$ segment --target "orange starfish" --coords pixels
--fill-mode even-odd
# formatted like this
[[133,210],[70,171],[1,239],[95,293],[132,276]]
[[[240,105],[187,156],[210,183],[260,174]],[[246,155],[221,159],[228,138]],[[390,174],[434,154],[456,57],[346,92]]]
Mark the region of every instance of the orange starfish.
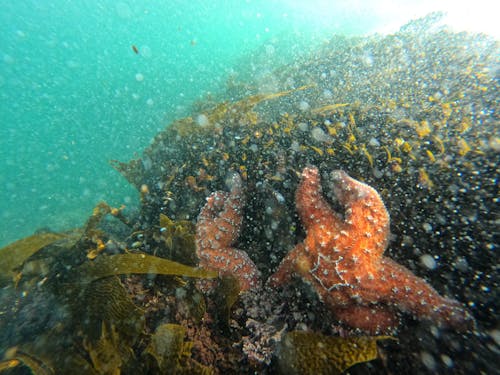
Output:
[[289,282],[293,275],[298,275],[311,284],[321,299],[332,311],[336,317],[348,325],[372,333],[378,333],[392,329],[398,325],[397,310],[411,313],[416,317],[433,321],[439,325],[462,328],[473,323],[472,318],[459,302],[441,296],[426,282],[413,274],[409,270],[383,255],[388,243],[389,231],[389,215],[379,195],[373,188],[350,177],[344,171],[335,171],[331,174],[335,194],[339,201],[346,209],[343,217],[334,211],[323,197],[318,169],[307,166],[302,173],[302,178],[296,193],[296,205],[301,220],[307,231],[307,235],[303,243],[299,244],[284,258],[277,271],[270,279],[270,285],[275,286]]
[[257,268],[246,252],[230,247],[238,238],[242,224],[243,190],[241,178],[236,172],[231,179],[231,189],[230,193],[219,191],[213,193],[207,198],[207,202],[200,212],[196,226],[196,244],[197,254],[200,261],[200,266],[217,271],[222,275],[231,275],[238,279],[241,292],[259,286],[259,274]]

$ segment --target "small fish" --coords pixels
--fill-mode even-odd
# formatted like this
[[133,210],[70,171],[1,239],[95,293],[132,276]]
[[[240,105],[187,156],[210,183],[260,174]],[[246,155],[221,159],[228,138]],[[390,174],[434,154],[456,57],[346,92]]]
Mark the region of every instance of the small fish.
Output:
[[139,54],[139,52],[138,48],[134,45],[131,46],[133,51],[134,51],[135,54]]

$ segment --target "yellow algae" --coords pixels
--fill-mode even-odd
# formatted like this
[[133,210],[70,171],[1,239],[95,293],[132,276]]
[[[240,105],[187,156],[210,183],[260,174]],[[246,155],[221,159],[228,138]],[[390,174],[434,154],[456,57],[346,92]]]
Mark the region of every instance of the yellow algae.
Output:
[[349,103],[334,103],[336,104],[331,104],[316,108],[311,111],[312,113],[316,114],[326,112],[331,112],[343,107],[345,107],[349,105]]
[[463,133],[470,129],[471,126],[471,122],[470,118],[466,117],[458,124],[458,131],[461,133]]
[[436,159],[434,155],[431,150],[426,150],[426,153],[431,163],[433,163],[437,160]]
[[17,366],[22,363],[19,360],[15,359],[8,359],[10,360],[6,360],[0,361],[0,372],[5,370],[13,368]]
[[444,143],[442,139],[440,137],[436,136],[432,136],[432,139],[434,142],[439,151],[440,154],[443,154],[445,151]]
[[464,156],[469,152],[472,150],[468,143],[462,138],[459,138],[457,142],[458,152],[458,153],[460,156]]
[[423,188],[425,188],[429,190],[433,188],[434,186],[434,184],[430,178],[427,172],[424,168],[420,168],[419,170],[418,181],[418,185]]
[[410,143],[405,141],[404,141],[402,145],[401,146],[401,150],[406,153],[410,153],[412,151],[412,147]]
[[418,123],[415,123],[415,130],[419,138],[421,138],[425,137],[431,133],[431,129],[428,121],[426,120],[424,120]]
[[361,150],[366,157],[371,167],[373,167],[373,158],[372,156],[367,149],[364,143],[363,145],[362,143]]
[[336,126],[329,125],[325,126],[327,127],[328,133],[331,136],[336,136],[337,134],[337,130]]
[[321,156],[323,156],[323,150],[322,150],[319,148],[315,146],[309,146],[309,147]]

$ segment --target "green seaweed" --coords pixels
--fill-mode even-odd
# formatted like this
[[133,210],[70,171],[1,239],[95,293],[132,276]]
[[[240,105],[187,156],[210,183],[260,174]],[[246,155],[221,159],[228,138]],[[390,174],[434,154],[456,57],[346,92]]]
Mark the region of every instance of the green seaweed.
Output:
[[281,373],[286,374],[341,374],[346,370],[356,364],[370,361],[378,358],[377,341],[385,339],[393,339],[392,337],[384,336],[338,337],[326,336],[318,333],[299,331],[288,332],[281,342],[278,353],[278,362]]

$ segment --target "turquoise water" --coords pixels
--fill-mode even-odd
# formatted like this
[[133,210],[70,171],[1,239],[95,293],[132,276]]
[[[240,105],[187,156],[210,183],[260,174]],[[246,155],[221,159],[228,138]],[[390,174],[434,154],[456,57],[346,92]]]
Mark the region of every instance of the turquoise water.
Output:
[[280,1],[168,1],[89,1],[82,2],[58,1],[3,1],[0,16],[0,188],[0,246],[27,235],[42,227],[59,230],[81,225],[97,202],[104,200],[113,205],[137,205],[137,193],[107,162],[112,159],[127,161],[147,146],[154,135],[172,120],[189,114],[190,105],[207,94],[220,92],[229,76],[239,73],[235,69],[261,50],[275,51],[267,62],[268,66],[295,58],[297,53],[307,51],[334,33],[353,35],[397,28],[413,17],[421,16],[432,10],[427,2],[376,2]]

